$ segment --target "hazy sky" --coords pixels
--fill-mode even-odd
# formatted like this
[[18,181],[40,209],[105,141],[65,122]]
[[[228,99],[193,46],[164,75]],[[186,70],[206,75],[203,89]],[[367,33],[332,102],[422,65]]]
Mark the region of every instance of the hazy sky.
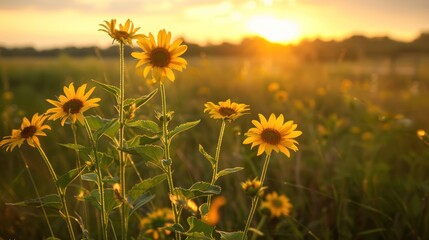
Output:
[[355,34],[366,34],[372,36],[388,35],[399,40],[410,40],[418,36],[421,31],[429,31],[429,0],[266,0],[103,0],[0,0],[0,45],[11,47],[24,46],[33,46],[39,48],[71,46],[87,46],[91,45],[108,46],[111,42],[105,33],[97,31],[101,22],[115,17],[120,23],[129,18],[138,26],[142,26],[141,33],[156,32],[163,28],[172,32],[173,38],[182,37],[188,41],[202,44],[209,43],[218,43],[223,41],[238,42],[243,36],[260,35],[274,41],[290,41],[295,42],[303,38],[321,37],[325,39],[339,39]]

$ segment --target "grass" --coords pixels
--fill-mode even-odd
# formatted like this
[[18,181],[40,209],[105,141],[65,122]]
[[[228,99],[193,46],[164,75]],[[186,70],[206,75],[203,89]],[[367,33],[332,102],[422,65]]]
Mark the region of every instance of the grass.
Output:
[[[175,140],[172,147],[175,161],[173,165],[175,185],[188,188],[195,181],[210,181],[210,167],[198,151],[198,143],[213,153],[220,125],[203,113],[203,104],[208,101],[218,102],[228,99],[250,105],[251,113],[227,126],[222,147],[220,167],[243,166],[245,170],[220,180],[219,184],[228,203],[221,209],[221,220],[217,229],[228,231],[242,229],[250,206],[250,199],[241,191],[240,182],[257,175],[264,159],[255,157],[255,152],[242,145],[243,133],[252,126],[250,121],[257,118],[257,114],[283,113],[287,119],[293,119],[304,133],[299,139],[300,150],[289,159],[277,154],[273,155],[267,178],[268,192],[275,191],[288,195],[293,205],[292,214],[287,218],[269,218],[261,230],[268,239],[429,239],[429,179],[427,173],[429,169],[429,147],[416,137],[417,129],[429,129],[426,112],[428,108],[429,72],[407,58],[392,66],[387,59],[371,59],[354,62],[302,62],[292,56],[280,59],[260,58],[190,58],[188,67],[183,74],[178,74],[175,84],[167,84],[169,109],[176,111],[173,122],[177,123],[201,119],[201,123]],[[1,92],[3,96],[0,106],[1,117],[0,136],[10,135],[11,129],[19,126],[23,116],[30,116],[35,112],[43,112],[49,107],[45,99],[52,99],[61,92],[63,86],[72,81],[79,85],[94,79],[116,85],[119,68],[117,60],[93,58],[75,59],[63,56],[57,59],[0,59]],[[41,160],[34,149],[25,146],[11,154],[0,151],[1,168],[0,173],[0,236],[4,238],[31,239],[50,236],[40,209],[4,205],[36,197],[19,152],[28,160],[41,195],[52,193],[55,189]],[[70,127],[62,128],[54,121],[52,133],[41,141],[48,156],[54,156],[53,165],[61,174],[74,166],[73,151],[66,152],[50,142],[62,143],[71,137]],[[149,93],[151,89],[142,78],[141,70],[134,70],[135,60],[126,60],[126,97],[135,97]],[[115,113],[113,99],[98,87],[93,95],[103,99],[97,114],[110,117]],[[161,112],[158,96],[137,113],[137,118],[145,119],[152,116],[155,110]],[[135,159],[137,167],[144,178],[156,175],[155,171]],[[65,226],[59,217],[48,211],[53,221],[54,232],[61,233]],[[168,207],[162,192],[158,191],[154,205]],[[131,237],[138,234],[137,219],[129,223]],[[279,89],[271,92],[267,88],[277,85]],[[260,215],[256,214],[253,226],[257,225]],[[131,174],[129,180],[136,181],[138,176]],[[423,58],[420,62],[429,62]]]

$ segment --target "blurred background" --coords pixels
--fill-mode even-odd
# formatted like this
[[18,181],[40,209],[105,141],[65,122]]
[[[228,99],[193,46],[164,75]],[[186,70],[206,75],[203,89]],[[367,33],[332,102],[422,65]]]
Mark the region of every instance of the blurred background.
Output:
[[[248,147],[241,144],[247,131],[258,114],[283,113],[286,119],[294,120],[303,134],[298,138],[300,150],[289,159],[279,154],[274,155],[267,176],[268,192],[275,191],[289,196],[293,207],[290,217],[270,219],[262,229],[267,239],[429,239],[429,234],[429,148],[415,133],[420,129],[429,131],[427,112],[429,108],[429,2],[424,0],[401,1],[397,0],[362,1],[336,0],[249,0],[219,1],[215,0],[101,1],[73,0],[62,1],[44,0],[23,1],[0,1],[0,114],[0,137],[9,136],[13,128],[18,128],[24,116],[30,117],[36,112],[42,113],[50,107],[45,99],[53,99],[62,93],[62,87],[72,82],[77,86],[85,83],[95,86],[91,79],[117,85],[119,73],[118,49],[107,34],[97,31],[101,22],[115,18],[122,24],[129,18],[146,35],[164,28],[172,32],[173,38],[183,38],[189,49],[184,56],[189,63],[184,73],[177,73],[175,83],[167,83],[168,108],[175,112],[172,125],[201,118],[201,123],[195,128],[181,135],[172,143],[176,186],[189,187],[194,181],[209,181],[211,168],[198,151],[198,144],[202,144],[208,152],[214,153],[220,125],[203,113],[204,103],[231,100],[250,105],[251,112],[227,126],[221,154],[221,168],[241,166],[246,169],[219,181],[228,203],[220,209],[221,218],[217,229],[228,231],[242,229],[251,201],[240,189],[240,182],[258,175],[262,162]],[[50,235],[40,209],[4,205],[11,202],[19,202],[36,196],[23,162],[26,158],[42,196],[56,191],[47,170],[35,149],[24,145],[11,153],[0,150],[0,238],[39,239]],[[41,141],[57,172],[64,173],[75,166],[74,153],[65,151],[53,143],[68,143],[73,141],[70,125],[62,128],[58,122],[51,122],[53,130]],[[142,77],[142,69],[135,69],[136,60],[130,57],[130,52],[141,50],[126,48],[126,97],[137,97],[148,93],[155,88]],[[98,87],[92,95],[102,98],[101,107],[88,113],[110,118],[115,116],[114,99]],[[138,112],[136,118],[155,120],[154,111],[160,111],[160,98],[157,94],[152,101]],[[52,211],[48,211],[55,232],[62,234],[65,223]],[[136,164],[143,177],[149,177],[160,173],[135,159]],[[160,186],[159,195],[154,201],[155,206],[168,206]],[[138,234],[138,221],[130,222],[133,236]],[[129,181],[137,182],[138,178],[130,172]],[[85,140],[83,130],[78,134]]]

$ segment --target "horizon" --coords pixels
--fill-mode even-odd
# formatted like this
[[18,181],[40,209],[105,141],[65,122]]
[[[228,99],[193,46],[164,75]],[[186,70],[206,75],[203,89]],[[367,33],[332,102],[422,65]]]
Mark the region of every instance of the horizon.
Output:
[[365,0],[359,2],[335,0],[236,0],[232,1],[218,0],[160,0],[156,2],[128,0],[118,4],[115,0],[96,1],[82,0],[53,1],[47,0],[35,0],[31,1],[9,1],[0,2],[0,30],[2,34],[0,45],[16,48],[29,46],[38,49],[61,48],[69,46],[83,47],[88,46],[107,47],[112,43],[106,34],[97,31],[104,20],[117,19],[119,23],[124,23],[129,17],[136,27],[142,27],[138,32],[145,34],[149,32],[155,34],[162,28],[172,32],[173,38],[182,38],[190,42],[203,46],[227,42],[237,44],[245,37],[260,36],[271,42],[283,44],[294,44],[306,39],[339,40],[355,35],[362,35],[370,37],[386,36],[399,41],[411,41],[416,38],[423,32],[429,31],[427,16],[429,9],[429,2],[424,0],[414,0],[407,2],[399,0],[381,0],[376,2]]

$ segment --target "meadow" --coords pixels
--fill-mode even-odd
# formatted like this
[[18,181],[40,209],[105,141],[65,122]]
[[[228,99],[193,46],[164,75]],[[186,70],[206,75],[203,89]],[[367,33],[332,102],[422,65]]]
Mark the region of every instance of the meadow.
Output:
[[[220,168],[240,166],[245,170],[223,177],[219,182],[226,202],[219,210],[220,220],[216,228],[223,231],[235,231],[243,228],[251,200],[242,190],[240,183],[257,176],[264,160],[243,143],[245,132],[252,127],[251,121],[260,113],[267,116],[271,113],[284,114],[285,118],[294,120],[303,134],[298,137],[299,151],[288,158],[281,154],[273,154],[266,180],[268,192],[275,191],[287,196],[293,206],[288,217],[268,218],[259,229],[264,235],[257,239],[429,239],[429,147],[416,134],[419,129],[429,131],[429,122],[426,112],[429,108],[429,67],[429,58],[421,57],[418,66],[412,57],[405,57],[394,64],[387,58],[373,59],[361,59],[351,62],[305,62],[292,55],[280,57],[256,56],[251,58],[233,57],[214,57],[203,55],[197,57],[188,57],[188,67],[183,73],[177,74],[175,83],[167,83],[168,108],[174,112],[173,124],[201,120],[194,128],[181,134],[171,143],[175,185],[185,188],[198,181],[210,181],[211,167],[198,150],[199,143],[205,147],[207,152],[214,152],[221,121],[215,121],[203,112],[205,103],[223,101],[227,99],[250,105],[250,113],[227,125],[220,155]],[[115,113],[115,100],[90,79],[114,85],[118,82],[119,67],[117,59],[97,57],[72,58],[65,55],[57,58],[0,58],[1,99],[0,106],[0,136],[10,135],[11,129],[18,128],[23,117],[44,112],[49,106],[45,99],[53,99],[72,81],[78,86],[84,83],[97,87],[93,95],[102,99],[99,108],[92,109],[87,113],[112,118]],[[3,148],[0,152],[0,237],[7,239],[39,239],[50,236],[40,208],[6,205],[36,197],[22,158],[26,160],[42,196],[55,191],[48,172],[36,150],[23,144],[20,150],[6,153]],[[55,168],[61,174],[75,166],[74,151],[59,147],[57,143],[67,143],[73,140],[70,126],[61,127],[60,122],[51,122],[52,130],[40,141]],[[135,68],[136,60],[127,57],[125,64],[125,83],[126,97],[138,97],[147,94],[157,87],[142,78],[142,70]],[[140,177],[144,179],[161,173],[155,168],[147,165],[137,157],[133,157],[135,166],[128,166],[128,182],[138,182]],[[141,214],[156,206],[170,207],[164,182],[154,190],[156,196],[152,202],[142,207]],[[136,113],[136,119],[154,119],[154,111],[161,111],[159,93]],[[55,233],[62,239],[67,239],[64,222],[52,210],[47,209]],[[139,232],[139,218],[129,222],[130,236],[137,236]],[[71,186],[68,196],[71,200],[77,193],[77,180]],[[258,211],[252,225],[255,229],[263,216]],[[78,210],[78,204],[69,206],[72,213]],[[77,134],[84,136],[86,132],[82,129]],[[196,199],[197,206],[205,199]]]

